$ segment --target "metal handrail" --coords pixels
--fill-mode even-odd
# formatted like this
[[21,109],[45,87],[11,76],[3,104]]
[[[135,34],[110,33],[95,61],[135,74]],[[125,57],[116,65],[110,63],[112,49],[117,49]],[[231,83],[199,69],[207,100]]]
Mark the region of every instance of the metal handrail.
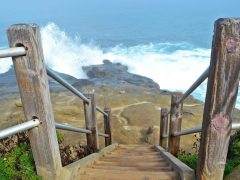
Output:
[[[90,102],[90,100],[79,91],[66,81],[57,74],[52,70],[48,67],[46,67],[47,71],[47,74],[52,78],[58,82],[70,91],[79,97],[85,102],[89,104]],[[13,57],[26,55],[27,51],[24,47],[13,47],[15,48],[11,48],[1,49],[0,52],[0,58]],[[106,116],[108,116],[108,114],[104,112],[101,108],[97,107],[96,106],[96,110],[105,115]]]
[[93,132],[91,130],[83,129],[84,128],[79,128],[68,125],[57,123],[55,123],[56,130],[57,129],[59,129],[71,131],[81,133],[90,134]]
[[190,87],[183,95],[176,104],[181,104],[194,90],[208,77],[209,73],[209,66],[202,74]]
[[197,125],[196,127],[184,130],[183,130],[179,132],[176,132],[172,135],[175,136],[179,136],[191,134],[201,132],[202,130],[202,125]]
[[26,121],[26,122],[10,127],[0,131],[0,139],[2,139],[15,134],[31,129],[38,126],[40,123],[38,119],[33,119],[29,121]]
[[[79,97],[85,102],[89,104],[90,102],[90,100],[79,91],[66,81],[57,74],[51,69],[48,66],[47,69],[47,74],[52,78],[62,85],[70,91]],[[106,116],[108,116],[108,114],[104,112],[101,108],[97,107],[96,106],[96,110],[100,112]]]
[[104,133],[98,132],[98,136],[109,137],[109,135]]
[[102,108],[96,107],[96,110],[103,114],[103,115],[108,116],[108,114],[101,109]]
[[[202,125],[197,125],[196,127],[180,131],[181,132],[176,132],[172,135],[174,136],[178,136],[187,135],[200,132],[202,131]],[[240,129],[240,123],[232,123],[232,129],[230,130],[233,130]]]
[[18,56],[22,56],[26,55],[27,52],[25,48],[23,47],[13,47],[15,48],[11,48],[1,49],[0,52],[0,58],[14,57]]
[[232,123],[232,130],[240,129],[240,123]]
[[79,97],[85,102],[89,104],[90,102],[90,100],[79,91],[66,81],[57,74],[51,69],[49,67],[45,68],[47,69],[47,73],[48,75],[59,83],[73,93]]

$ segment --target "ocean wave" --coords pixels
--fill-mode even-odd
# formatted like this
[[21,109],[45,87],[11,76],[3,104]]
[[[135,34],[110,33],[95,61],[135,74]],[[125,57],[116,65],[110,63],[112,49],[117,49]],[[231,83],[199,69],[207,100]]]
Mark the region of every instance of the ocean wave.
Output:
[[[141,44],[129,47],[121,44],[117,46],[105,49],[99,47],[90,43],[82,43],[80,36],[72,37],[62,30],[54,23],[50,23],[41,29],[41,32],[44,54],[47,65],[57,71],[71,75],[77,78],[87,78],[86,74],[83,72],[81,67],[94,64],[102,64],[103,59],[107,59],[113,62],[118,62],[128,66],[130,72],[148,77],[152,79],[159,84],[161,89],[166,89],[174,91],[180,91],[184,92],[202,73],[209,65],[211,49],[200,48],[186,42],[172,43],[168,42],[162,43],[157,43]],[[206,81],[192,94],[197,98],[204,101],[206,92]],[[5,60],[0,62],[0,74],[5,72],[11,67],[11,61]],[[238,105],[240,108],[240,104],[238,100]]]
[[75,38],[70,37],[55,24],[51,23],[41,29],[44,52],[45,58],[48,65],[49,66],[57,71],[69,74],[77,78],[85,78],[86,76],[80,67],[93,64],[101,64],[103,59],[108,59],[113,62],[118,62],[128,66],[130,72],[146,76],[151,78],[159,84],[161,88],[173,90],[184,90],[209,66],[210,49],[198,48],[190,49],[191,45],[183,42],[179,43],[161,43],[153,44],[151,43],[129,47],[121,45],[103,50],[96,46],[82,43],[79,37]]

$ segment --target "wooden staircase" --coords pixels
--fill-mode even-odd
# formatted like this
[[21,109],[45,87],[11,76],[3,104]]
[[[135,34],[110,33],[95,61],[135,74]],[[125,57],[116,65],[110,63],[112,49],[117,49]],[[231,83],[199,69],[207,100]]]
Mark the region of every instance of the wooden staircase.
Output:
[[104,156],[97,160],[94,164],[83,169],[80,176],[84,180],[122,180],[120,179],[129,180],[160,180],[179,179],[178,174],[173,170],[171,168],[167,162],[161,157],[160,153],[155,150],[153,146],[145,145],[119,145],[118,147]]

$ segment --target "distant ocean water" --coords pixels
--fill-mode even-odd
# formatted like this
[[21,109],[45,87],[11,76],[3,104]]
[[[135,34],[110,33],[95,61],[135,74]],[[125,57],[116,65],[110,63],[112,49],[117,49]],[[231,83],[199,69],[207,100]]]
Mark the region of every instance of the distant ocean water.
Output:
[[[94,64],[101,64],[104,59],[108,59],[113,62],[119,62],[128,66],[130,72],[142,75],[150,78],[159,84],[161,89],[165,89],[175,91],[185,91],[209,65],[210,49],[201,48],[197,48],[187,42],[171,43],[170,42],[141,44],[133,46],[124,46],[122,43],[113,47],[102,48],[93,43],[82,43],[80,37],[72,37],[62,30],[54,23],[49,23],[49,24],[41,28],[41,33],[45,58],[48,66],[57,71],[71,75],[77,78],[87,78],[81,68],[83,66]],[[197,98],[204,101],[206,81],[192,94]],[[8,71],[12,64],[10,60],[0,61],[0,74]]]
[[[151,0],[135,1],[124,0],[118,1],[106,0],[106,2],[96,0],[88,1],[70,1],[64,0],[58,2],[58,6],[52,1],[47,1],[48,7],[41,1],[37,2],[33,1],[30,9],[21,3],[16,4],[16,7],[21,7],[25,13],[16,16],[10,13],[13,7],[11,2],[5,2],[5,11],[0,12],[1,17],[0,22],[0,47],[7,47],[7,40],[5,30],[9,25],[16,23],[32,22],[40,24],[45,58],[48,65],[55,70],[68,74],[78,78],[87,78],[81,68],[83,65],[101,64],[103,59],[108,59],[113,62],[119,62],[127,66],[130,72],[142,75],[150,78],[159,84],[161,89],[184,92],[198,77],[209,66],[211,49],[211,40],[214,22],[217,18],[224,17],[239,17],[240,15],[238,10],[239,0],[232,0],[220,3],[216,0],[210,1],[205,0],[201,1],[195,1],[187,0],[179,1]],[[198,89],[193,92],[193,96],[203,101],[205,100],[206,86],[206,80]],[[0,73],[6,72],[11,66],[11,60],[0,60]],[[238,94],[237,107],[240,108],[240,93]],[[54,8],[54,15],[52,12]]]

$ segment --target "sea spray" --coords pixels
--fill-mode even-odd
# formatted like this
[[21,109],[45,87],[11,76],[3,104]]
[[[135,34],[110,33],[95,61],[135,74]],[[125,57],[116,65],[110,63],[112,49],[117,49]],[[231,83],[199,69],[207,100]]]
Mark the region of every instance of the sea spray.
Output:
[[[103,59],[108,59],[113,62],[118,62],[128,66],[129,72],[145,76],[151,78],[160,85],[161,89],[166,89],[174,91],[180,91],[184,92],[202,73],[209,65],[211,49],[200,48],[186,42],[172,43],[168,42],[162,43],[155,43],[141,44],[134,46],[129,46],[122,44],[114,47],[102,48],[91,43],[83,43],[80,37],[72,37],[62,30],[54,23],[50,23],[41,29],[41,32],[44,54],[47,65],[57,71],[71,75],[77,78],[87,78],[86,74],[82,71],[82,66],[97,64],[102,64]],[[204,101],[206,90],[206,81],[192,94],[197,98]],[[0,60],[0,73],[7,72],[11,65],[11,60]],[[238,107],[240,107],[239,100],[238,102]]]
[[[0,74],[7,72],[11,67],[12,66],[12,62],[11,58],[3,58],[5,59],[0,59]],[[3,49],[3,47],[0,47],[0,49]]]

